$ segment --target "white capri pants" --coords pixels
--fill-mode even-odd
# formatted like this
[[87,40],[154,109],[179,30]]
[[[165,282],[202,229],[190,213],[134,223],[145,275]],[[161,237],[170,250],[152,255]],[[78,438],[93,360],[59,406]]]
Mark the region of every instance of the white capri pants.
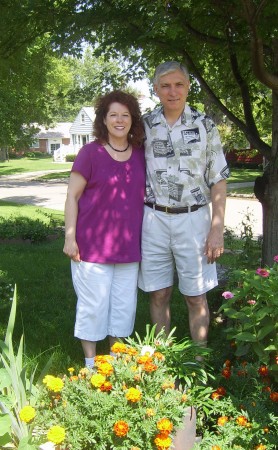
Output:
[[170,214],[158,211],[146,206],[144,208],[144,215],[142,233],[142,259],[139,274],[139,286],[143,291],[148,292],[159,290],[173,285],[174,273],[175,264],[177,270],[179,281],[179,289],[182,294],[189,296],[198,296],[210,290],[217,285],[217,276],[215,263],[211,264],[207,264],[207,258],[204,254],[206,240],[210,229],[211,224],[210,209],[207,204],[196,211],[187,213],[177,214]]
[[77,296],[76,319],[74,331],[74,336],[82,340],[95,341],[103,340],[106,336],[121,337],[127,337],[133,332],[137,302],[137,286],[139,263],[115,264],[101,264],[86,262],[77,262],[71,261],[72,278],[75,291]]

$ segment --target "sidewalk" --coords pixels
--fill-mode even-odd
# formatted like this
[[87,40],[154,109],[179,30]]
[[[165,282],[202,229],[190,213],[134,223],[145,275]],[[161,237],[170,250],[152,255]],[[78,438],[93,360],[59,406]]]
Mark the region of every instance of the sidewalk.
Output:
[[[51,171],[21,174],[9,176],[0,176],[0,199],[6,201],[33,205],[39,207],[43,207],[63,211],[67,192],[67,182],[54,180],[45,182],[38,181],[34,181],[34,176],[40,176],[46,173],[55,172],[55,170]],[[242,222],[246,220],[246,215],[250,215],[253,234],[256,237],[262,235],[262,210],[261,205],[257,199],[250,198],[232,197],[228,196],[226,204],[225,226],[231,228],[238,237],[242,229]],[[228,191],[236,187],[235,183],[228,185]],[[251,185],[254,183],[245,183],[242,187]]]

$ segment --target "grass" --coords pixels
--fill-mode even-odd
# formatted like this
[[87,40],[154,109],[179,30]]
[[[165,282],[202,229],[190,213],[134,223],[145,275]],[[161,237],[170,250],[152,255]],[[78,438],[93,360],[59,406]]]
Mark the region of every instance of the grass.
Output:
[[19,216],[17,215],[29,217],[33,219],[39,219],[47,221],[44,217],[44,213],[49,215],[50,214],[62,224],[64,220],[64,213],[65,212],[46,208],[39,208],[36,206],[21,204],[12,202],[8,202],[0,200],[0,216],[6,218],[13,216]]
[[30,172],[49,170],[58,170],[56,171],[70,170],[72,166],[72,162],[64,163],[59,163],[53,162],[52,158],[22,158],[18,159],[12,159],[9,161],[4,162],[0,162],[0,175],[13,175]]
[[263,171],[262,170],[258,170],[245,168],[236,168],[232,167],[231,169],[230,167],[230,176],[227,181],[229,185],[229,183],[234,183],[253,182],[258,176],[262,176]]

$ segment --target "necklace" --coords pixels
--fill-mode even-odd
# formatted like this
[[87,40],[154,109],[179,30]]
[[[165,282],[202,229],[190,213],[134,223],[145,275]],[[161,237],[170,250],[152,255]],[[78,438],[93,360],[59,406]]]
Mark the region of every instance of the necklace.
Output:
[[113,150],[120,153],[124,152],[128,150],[130,144],[128,143],[127,147],[125,149],[121,150],[114,148],[107,140],[107,143],[111,148]]

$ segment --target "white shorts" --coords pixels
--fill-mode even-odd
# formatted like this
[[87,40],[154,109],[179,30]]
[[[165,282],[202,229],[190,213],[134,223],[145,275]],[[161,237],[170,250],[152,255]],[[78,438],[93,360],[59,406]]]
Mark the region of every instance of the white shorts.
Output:
[[145,205],[142,234],[142,260],[139,273],[139,279],[138,284],[141,289],[147,292],[159,290],[173,285],[175,264],[177,270],[179,281],[179,289],[182,294],[189,296],[195,296],[200,295],[210,290],[218,284],[217,280],[216,265],[207,263],[207,258],[204,254],[205,244],[211,224],[210,209],[208,204],[193,212],[178,214],[169,214],[165,212],[160,212]]
[[137,302],[137,286],[139,263],[115,264],[101,264],[86,262],[77,262],[71,261],[72,277],[74,288],[77,296],[76,319],[74,331],[74,336],[82,340],[95,341],[103,340],[106,336],[121,337],[127,337],[133,332]]

